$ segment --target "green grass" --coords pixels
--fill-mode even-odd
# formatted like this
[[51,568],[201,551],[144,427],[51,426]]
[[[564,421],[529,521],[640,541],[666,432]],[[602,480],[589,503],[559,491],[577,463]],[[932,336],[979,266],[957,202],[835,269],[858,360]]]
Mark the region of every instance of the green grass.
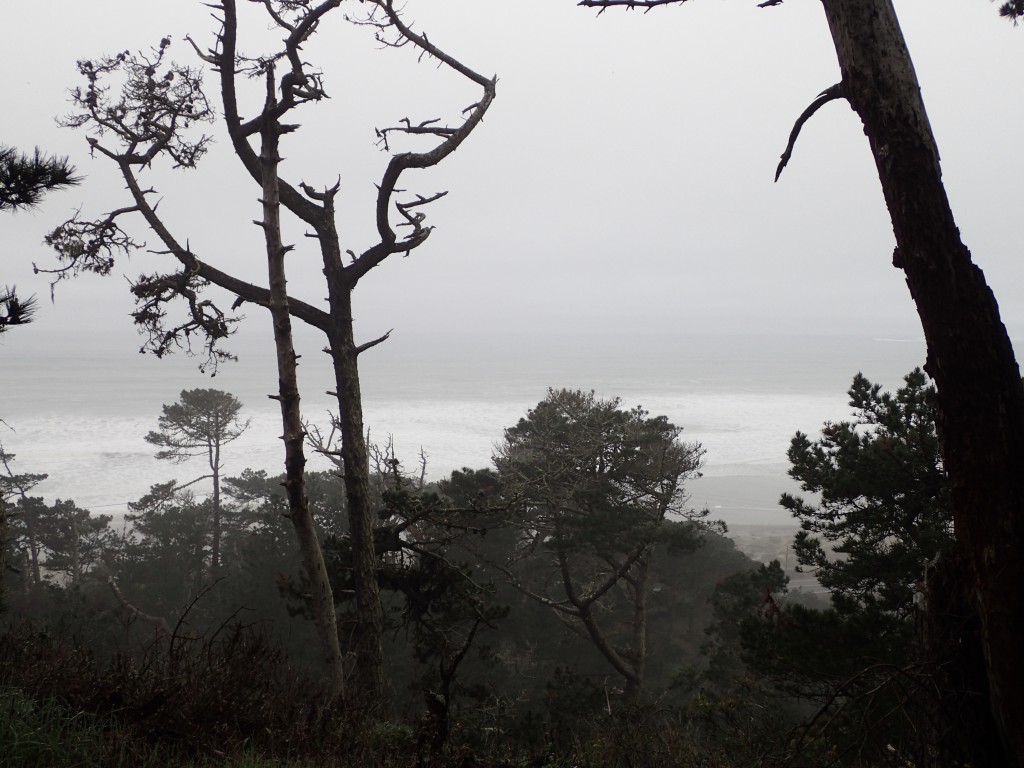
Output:
[[0,765],[21,768],[52,766],[94,766],[147,765],[138,761],[135,753],[128,753],[128,743],[113,730],[104,728],[85,714],[69,712],[56,702],[36,702],[28,698],[15,688],[0,688],[0,743],[4,744],[0,757]]

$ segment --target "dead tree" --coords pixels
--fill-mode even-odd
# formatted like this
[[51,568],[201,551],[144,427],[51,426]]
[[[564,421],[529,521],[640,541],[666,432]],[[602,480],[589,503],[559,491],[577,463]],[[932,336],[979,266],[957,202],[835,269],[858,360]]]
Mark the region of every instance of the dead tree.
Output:
[[[140,248],[120,222],[130,214],[140,214],[163,247],[153,255],[169,257],[176,268],[140,277],[131,287],[136,300],[135,321],[148,338],[143,349],[160,356],[201,338],[207,365],[232,357],[220,347],[239,318],[207,298],[202,290],[212,284],[236,296],[233,311],[244,302],[270,309],[275,332],[286,457],[289,515],[297,531],[310,578],[318,583],[313,601],[322,643],[338,691],[341,684],[340,652],[333,649],[333,600],[302,485],[302,431],[290,325],[292,317],[323,332],[333,366],[352,548],[357,630],[353,639],[355,685],[352,700],[369,709],[382,700],[382,622],[373,539],[375,512],[371,501],[357,357],[388,337],[358,342],[353,331],[352,296],[361,278],[392,254],[408,254],[425,243],[432,229],[425,224],[424,207],[447,193],[405,196],[398,184],[406,170],[435,167],[459,147],[480,122],[495,96],[496,79],[477,74],[405,24],[391,0],[301,2],[266,0],[259,4],[283,39],[280,49],[262,56],[240,53],[237,1],[224,0],[215,6],[222,24],[213,45],[205,50],[192,42],[195,53],[218,74],[221,109],[234,152],[253,181],[260,186],[269,273],[269,289],[231,276],[192,250],[156,212],[155,191],[140,179],[157,158],[170,159],[176,167],[193,168],[208,148],[209,137],[191,138],[190,125],[214,120],[214,112],[201,87],[201,71],[166,61],[169,38],[148,55],[126,53],[78,64],[88,83],[73,93],[78,110],[67,124],[89,128],[91,148],[116,163],[131,195],[130,204],[94,221],[73,218],[48,237],[62,263],[55,271],[57,279],[85,271],[110,274],[118,257]],[[297,109],[326,98],[323,74],[309,63],[301,49],[328,15],[344,5],[363,15],[354,22],[368,27],[385,47],[410,46],[479,89],[480,95],[450,126],[434,118],[377,130],[380,145],[392,155],[377,188],[375,212],[376,241],[359,252],[343,248],[335,219],[335,198],[341,184],[316,189],[305,182],[293,185],[278,175],[279,141],[298,127],[283,121]],[[286,293],[286,253],[293,248],[280,240],[281,207],[307,226],[322,258],[327,306],[316,306]],[[246,77],[263,79],[267,87],[263,104],[241,117],[238,81]],[[409,135],[435,142],[428,151],[392,151],[391,145]],[[171,321],[171,304],[184,305],[184,319]],[[106,81],[120,77],[123,89],[115,95]]]
[[[821,0],[843,77],[840,82],[825,89],[798,119],[778,170],[785,168],[801,127],[823,103],[844,98],[861,120],[873,154],[896,241],[892,264],[903,272],[921,321],[928,347],[926,370],[936,383],[945,466],[950,477],[957,549],[978,621],[978,653],[983,655],[991,716],[1001,739],[1004,765],[1024,767],[1024,658],[1018,649],[1024,628],[1024,560],[1019,555],[1024,542],[1024,389],[1009,336],[1001,320],[996,299],[959,235],[942,180],[938,149],[928,119],[913,64],[891,0]],[[580,0],[580,5],[605,9],[615,6],[648,9],[685,0]],[[760,7],[779,6],[783,0],[769,0]]]

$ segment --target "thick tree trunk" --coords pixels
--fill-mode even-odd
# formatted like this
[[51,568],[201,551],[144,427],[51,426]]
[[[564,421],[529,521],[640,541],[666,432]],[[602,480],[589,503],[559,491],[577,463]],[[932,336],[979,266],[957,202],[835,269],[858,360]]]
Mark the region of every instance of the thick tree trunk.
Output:
[[9,535],[8,514],[8,506],[6,501],[0,498],[0,614],[4,613],[6,606],[6,584],[8,567],[7,560],[7,543]]
[[[282,414],[286,475],[285,486],[289,508],[289,517],[297,535],[304,569],[310,584],[310,604],[319,640],[328,670],[328,680],[333,696],[344,694],[344,661],[339,642],[333,593],[305,489],[303,440],[305,432],[301,420],[299,392],[297,382],[297,356],[294,350],[288,304],[284,258],[289,249],[282,244],[280,222],[280,205],[277,168],[280,161],[278,148],[279,128],[275,120],[266,119],[261,134],[263,142],[260,158],[263,180],[263,222],[268,260],[270,299],[270,310],[273,321],[279,379],[279,400]],[[272,69],[268,77],[268,95],[267,116],[273,104],[274,82]]]
[[357,361],[358,350],[354,340],[350,290],[332,283],[330,297],[333,325],[329,340],[334,370],[339,411],[338,417],[342,440],[341,446],[352,556],[352,575],[356,610],[353,637],[356,660],[355,676],[357,701],[352,702],[365,710],[376,710],[383,706],[385,698],[383,672],[383,623],[378,581],[378,562],[374,542],[375,514],[370,495],[368,455],[361,404],[361,396]]
[[[397,184],[405,170],[432,168],[454,152],[479,123],[494,97],[496,80],[480,76],[408,28],[390,3],[378,3],[381,23],[397,33],[399,44],[408,43],[483,88],[482,98],[470,108],[462,126],[453,129],[429,127],[426,131],[441,141],[428,152],[400,152],[392,155],[378,188],[375,218],[380,241],[358,256],[351,252],[351,264],[341,251],[335,220],[334,199],[340,184],[320,192],[302,183],[298,189],[281,182],[279,192],[289,210],[312,228],[322,252],[330,309],[329,314],[296,299],[290,302],[293,314],[328,335],[335,371],[352,548],[356,606],[355,635],[359,697],[365,707],[378,707],[383,700],[382,651],[382,618],[373,535],[375,519],[369,496],[368,468],[356,358],[361,348],[354,343],[350,296],[360,278],[392,254],[410,252],[425,242],[430,232],[419,209],[445,193],[400,204],[395,198]],[[236,44],[238,22],[236,0],[222,0],[224,22],[215,59],[220,75],[225,119],[235,151],[251,175],[259,180],[263,173],[247,138],[260,122],[242,121],[238,110],[234,63],[240,58],[250,64],[256,60],[239,57]],[[290,86],[282,83],[285,96],[274,106],[279,117],[302,103],[324,97],[318,75],[311,74],[298,51],[323,18],[341,4],[333,1],[304,6],[295,24],[286,21],[264,2],[277,27],[289,30],[283,53],[292,66]],[[200,275],[250,301],[265,303],[260,290],[199,262]],[[411,229],[400,239],[388,217],[398,214]],[[381,136],[393,133],[423,133],[419,128],[383,128]],[[263,112],[264,119],[270,116],[269,106]],[[137,200],[142,191],[132,188]]]
[[1009,337],[1001,321],[996,300],[959,236],[941,179],[938,152],[927,117],[913,66],[890,0],[822,0],[841,67],[843,93],[862,120],[872,150],[896,238],[894,265],[903,270],[922,323],[929,350],[926,369],[937,386],[946,468],[950,476],[957,543],[964,558],[974,604],[980,618],[981,640],[988,675],[990,707],[1002,740],[1007,765],[1024,767],[1024,655],[1020,651],[1024,605],[1024,559],[1020,555],[1024,539],[1024,390]]

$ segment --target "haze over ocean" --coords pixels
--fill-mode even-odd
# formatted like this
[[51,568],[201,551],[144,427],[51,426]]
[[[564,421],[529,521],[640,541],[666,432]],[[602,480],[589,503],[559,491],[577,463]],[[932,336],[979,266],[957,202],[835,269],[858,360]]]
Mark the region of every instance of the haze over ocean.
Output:
[[[709,506],[714,516],[736,524],[787,524],[791,520],[777,505],[779,491],[796,489],[787,475],[786,449],[795,430],[815,434],[824,421],[849,418],[846,390],[857,370],[888,389],[899,385],[904,374],[925,362],[924,343],[912,338],[643,335],[465,334],[431,335],[400,334],[361,356],[365,417],[374,443],[393,436],[400,460],[415,470],[421,446],[428,457],[428,475],[436,479],[456,468],[487,466],[494,442],[552,387],[592,389],[602,396],[619,396],[627,407],[638,404],[684,427],[683,439],[702,443],[707,453],[703,478],[688,485],[693,507]],[[223,365],[214,379],[197,372],[195,360],[182,356],[165,360],[135,354],[132,339],[96,343],[64,339],[0,350],[6,375],[0,415],[12,429],[0,427],[4,449],[16,455],[15,471],[50,474],[34,492],[49,499],[70,498],[98,513],[121,513],[153,484],[175,478],[186,480],[204,474],[200,459],[181,466],[157,461],[143,435],[155,428],[161,405],[175,401],[182,389],[217,388],[236,394],[253,423],[249,431],[225,451],[226,474],[237,474],[247,467],[277,474],[283,471],[278,404],[266,395],[277,390],[272,351],[258,337],[241,335],[232,346],[241,361]],[[307,419],[325,428],[333,388],[328,361],[317,338],[299,338],[303,411]],[[328,468],[326,460],[310,453],[310,469]]]

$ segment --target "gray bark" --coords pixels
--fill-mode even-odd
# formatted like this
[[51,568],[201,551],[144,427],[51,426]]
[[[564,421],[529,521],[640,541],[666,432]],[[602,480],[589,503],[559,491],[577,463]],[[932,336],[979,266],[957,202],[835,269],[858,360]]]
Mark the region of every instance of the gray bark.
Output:
[[375,513],[370,494],[368,454],[365,437],[357,359],[358,352],[354,341],[352,323],[351,290],[332,286],[330,298],[335,327],[330,336],[331,351],[335,375],[339,408],[338,417],[342,440],[341,446],[352,558],[351,564],[355,605],[355,621],[352,634],[355,658],[356,689],[362,697],[357,706],[366,710],[377,709],[383,702],[383,621],[377,572],[378,560],[374,544]]
[[[262,147],[260,158],[263,193],[263,219],[261,223],[265,236],[268,265],[270,296],[269,307],[273,322],[279,381],[279,400],[282,416],[286,475],[285,486],[289,508],[289,518],[297,535],[303,566],[310,583],[310,606],[328,673],[328,682],[333,696],[344,695],[344,661],[339,642],[333,593],[305,489],[304,429],[302,424],[297,376],[297,357],[293,343],[286,282],[285,255],[290,249],[283,244],[281,237],[278,179],[280,125],[277,121],[267,118],[261,131]],[[267,116],[275,103],[275,81],[272,65],[267,72]]]

